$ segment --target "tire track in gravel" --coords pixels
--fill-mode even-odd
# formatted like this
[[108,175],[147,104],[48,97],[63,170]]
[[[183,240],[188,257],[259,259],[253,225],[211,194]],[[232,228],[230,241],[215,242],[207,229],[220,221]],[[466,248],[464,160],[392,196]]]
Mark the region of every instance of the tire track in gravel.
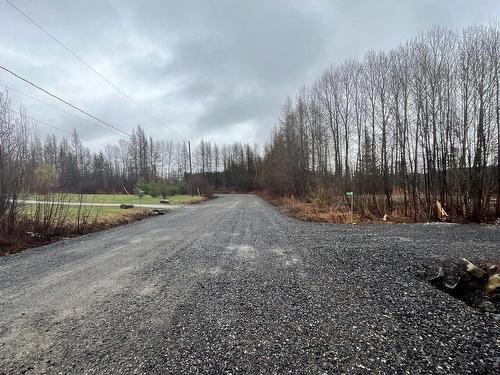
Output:
[[397,225],[362,226],[313,224],[290,219],[254,195],[226,195],[212,201],[148,220],[5,257],[0,261],[0,374],[41,373],[108,374],[121,373],[167,374],[234,373],[296,374],[309,373],[397,373],[406,374],[447,373],[494,373],[499,351],[497,339],[500,333],[496,322],[413,277],[413,265],[461,257],[498,257],[499,230],[483,226]]

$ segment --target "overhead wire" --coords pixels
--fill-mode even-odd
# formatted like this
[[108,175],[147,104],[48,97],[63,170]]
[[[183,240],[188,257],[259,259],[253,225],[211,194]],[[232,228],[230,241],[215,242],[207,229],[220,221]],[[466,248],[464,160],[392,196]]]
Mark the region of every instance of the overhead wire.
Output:
[[71,116],[79,120],[83,121],[87,123],[95,126],[99,128],[116,134],[116,132],[106,127],[102,126],[95,122],[93,122],[85,118],[78,116],[75,114],[55,106],[40,99],[13,88],[8,85],[4,84],[0,82],[0,85],[10,91],[14,92],[18,94],[36,101],[44,105],[61,112]]
[[[24,113],[19,112],[9,108],[8,111],[20,116],[23,116],[32,121],[48,127],[52,128],[68,135],[73,136],[73,133],[70,132],[53,125],[41,120],[32,117]],[[102,147],[106,147],[106,146],[100,143],[95,141],[82,139],[82,141],[87,142],[93,143]]]
[[131,136],[131,134],[120,129],[101,119],[82,109],[62,98],[54,94],[38,85],[34,83],[28,79],[21,76],[9,69],[1,65],[0,64],[0,69],[5,71],[17,78],[25,82],[39,90],[56,99],[76,110],[105,125],[128,136]]
[[10,5],[19,13],[28,20],[39,29],[53,40],[75,58],[81,63],[83,64],[97,75],[124,97],[156,121],[172,132],[176,134],[181,138],[184,139],[182,135],[168,126],[160,119],[145,108],[135,100],[129,95],[122,90],[115,84],[98,71],[72,50],[60,41],[51,33],[44,27],[37,22],[27,14],[19,8],[9,0],[5,1]]

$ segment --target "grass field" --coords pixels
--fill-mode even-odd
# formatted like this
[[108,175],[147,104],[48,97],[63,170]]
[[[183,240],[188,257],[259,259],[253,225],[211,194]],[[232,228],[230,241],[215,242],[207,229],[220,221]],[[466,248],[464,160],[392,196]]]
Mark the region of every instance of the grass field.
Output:
[[[141,200],[137,195],[115,194],[83,194],[83,203],[110,203],[123,204],[121,203],[138,205],[143,204],[159,204],[162,197],[152,197],[146,194]],[[207,198],[199,196],[183,195],[176,195],[168,197],[170,204],[189,204],[201,202]],[[79,202],[80,198],[80,194],[65,194],[65,200],[73,202]],[[34,199],[30,197],[26,199]]]
[[[146,208],[141,208],[141,204],[143,205],[152,204],[159,205],[161,198],[147,195],[140,199],[137,195],[111,194],[84,194],[82,197],[82,203],[96,204],[94,205],[85,205],[81,206],[80,213],[78,205],[66,205],[63,203],[78,203],[80,200],[80,194],[56,194],[52,195],[29,196],[24,198],[25,200],[44,201],[55,201],[55,203],[46,204],[34,203],[23,203],[21,216],[33,223],[53,223],[57,226],[63,224],[68,228],[81,227],[82,224],[90,231],[94,228],[102,228],[127,223],[144,218],[148,214]],[[174,205],[181,204],[190,204],[200,202],[207,199],[203,197],[186,195],[177,195],[169,198],[170,204],[160,205],[166,209]],[[101,206],[97,204],[132,204],[136,206],[132,209],[122,209],[117,206]],[[39,211],[36,217],[37,206]]]
[[[138,217],[144,214],[144,210],[139,206],[142,204],[160,204],[161,197],[154,198],[146,194],[142,199],[135,195],[115,194],[83,194],[82,199],[82,203],[92,203],[133,204],[136,208],[124,210],[118,207],[98,206],[82,206],[80,213],[80,218],[84,217],[86,222],[93,223],[115,222],[128,219],[134,217]],[[53,200],[75,203],[80,201],[80,194],[64,194],[53,196],[30,196],[25,198],[28,200]],[[172,205],[197,203],[207,199],[203,197],[187,195],[177,195],[168,197],[170,203],[163,206],[167,208]],[[59,213],[54,213],[55,216],[62,217],[66,216],[65,222],[70,225],[77,221],[78,213],[78,206],[67,206],[61,209]],[[32,203],[26,203],[23,209],[23,215],[28,218],[34,218],[36,204]]]
[[[159,205],[161,198],[145,195],[141,201],[136,195],[106,194],[86,194],[82,196],[82,203],[107,204],[132,204],[136,207],[132,209],[122,209],[118,206],[82,205],[79,214],[77,205],[70,205],[64,203],[78,203],[80,199],[80,194],[61,194],[57,193],[45,195],[28,195],[20,197],[20,201],[34,201],[38,202],[24,203],[20,202],[20,213],[16,230],[7,237],[0,239],[0,256],[10,253],[15,253],[27,248],[48,244],[62,237],[69,237],[97,231],[129,223],[146,218],[150,214],[146,208],[141,208],[140,205],[152,204]],[[169,198],[170,204],[161,205],[166,209],[174,205],[195,203],[205,201],[205,197],[185,195],[177,195]],[[51,203],[41,203],[46,201]]]
[[[80,216],[86,216],[89,222],[96,220],[99,222],[104,221],[112,221],[124,217],[129,217],[135,214],[142,212],[143,210],[139,208],[124,210],[117,207],[111,207],[101,206],[97,207],[91,206],[83,206],[80,212]],[[69,206],[66,214],[66,221],[70,223],[77,220],[78,212],[78,206]],[[32,218],[35,213],[35,204],[26,204],[24,207],[23,213],[27,218]]]

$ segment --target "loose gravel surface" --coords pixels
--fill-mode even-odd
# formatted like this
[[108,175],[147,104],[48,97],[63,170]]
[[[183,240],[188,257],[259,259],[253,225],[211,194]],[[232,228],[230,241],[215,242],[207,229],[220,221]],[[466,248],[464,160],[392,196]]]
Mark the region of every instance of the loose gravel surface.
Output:
[[499,259],[500,228],[492,226],[437,224],[421,225],[332,225],[301,222],[288,218],[255,195],[226,195],[202,205],[192,206],[159,217],[0,258],[0,374],[126,374],[133,373],[156,374],[388,374],[493,374],[499,372],[499,316],[483,314],[435,288],[416,276],[419,267],[436,267],[444,261],[460,259]]

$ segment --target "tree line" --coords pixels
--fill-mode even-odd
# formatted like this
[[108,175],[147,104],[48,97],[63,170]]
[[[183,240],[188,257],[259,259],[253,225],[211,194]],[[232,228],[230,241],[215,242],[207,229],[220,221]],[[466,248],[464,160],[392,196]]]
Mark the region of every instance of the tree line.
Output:
[[33,127],[34,123],[29,119],[24,108],[17,111],[12,110],[8,92],[0,92],[0,234],[12,231],[22,206],[19,201],[31,194],[45,194],[57,192],[86,193],[137,193],[138,189],[157,195],[173,194],[177,192],[207,193],[214,188],[221,190],[242,187],[246,189],[253,189],[254,177],[248,177],[249,173],[256,173],[259,158],[257,147],[239,143],[227,145],[202,140],[191,148],[187,142],[174,142],[170,140],[155,140],[152,136],[148,136],[140,126],[133,130],[129,138],[120,140],[116,144],[107,145],[100,150],[94,152],[84,145],[75,129],[70,137],[57,137],[53,134],[48,134],[43,140]]
[[[220,188],[233,184],[253,188],[252,182],[242,182],[245,178],[238,170],[256,169],[254,161],[258,154],[258,147],[240,143],[228,145],[201,140],[198,145],[193,145],[192,156],[187,142],[175,142],[168,140],[156,140],[146,134],[140,126],[133,130],[129,139],[120,139],[117,144],[107,145],[101,150],[94,152],[84,145],[75,129],[71,136],[58,138],[55,134],[49,134],[42,140],[36,131],[32,131],[30,122],[22,110],[19,115],[12,114],[7,93],[0,93],[0,108],[2,115],[0,119],[2,164],[10,167],[11,157],[21,150],[19,157],[25,171],[23,178],[24,190],[33,192],[49,190],[68,192],[94,193],[99,192],[125,192],[124,189],[132,191],[138,180],[151,181],[165,180],[172,182],[184,181],[190,174],[196,175],[209,176],[215,186]],[[252,164],[248,169],[247,162]]]
[[244,190],[265,189],[275,194],[340,200],[345,191],[354,191],[357,205],[380,214],[396,212],[418,220],[433,218],[436,200],[441,202],[449,214],[480,222],[490,215],[500,215],[500,78],[500,33],[498,25],[468,27],[459,34],[443,28],[435,28],[387,52],[369,51],[361,61],[351,60],[328,68],[312,85],[302,87],[295,96],[284,103],[281,116],[263,150],[257,146],[238,142],[227,146],[203,140],[196,145],[154,138],[138,126],[128,138],[94,152],[84,146],[76,130],[70,137],[58,138],[51,133],[41,140],[22,108],[17,112],[11,110],[8,92],[0,92],[0,226],[9,225],[9,215],[17,211],[14,203],[22,193],[57,191],[86,193],[134,191],[138,183],[147,189],[155,184],[183,184],[193,192],[208,190]]
[[329,68],[310,86],[301,88],[294,99],[289,98],[284,104],[281,117],[265,150],[261,184],[276,193],[304,196],[321,191],[339,195],[346,191],[353,191],[374,201],[382,197],[382,208],[387,214],[397,210],[416,219],[431,218],[436,201],[440,201],[451,214],[480,222],[490,213],[493,205],[497,217],[500,213],[500,113],[500,96],[499,72],[500,64],[500,33],[498,25],[468,27],[459,34],[443,28],[435,28],[387,52],[368,52],[361,61],[349,60]]

